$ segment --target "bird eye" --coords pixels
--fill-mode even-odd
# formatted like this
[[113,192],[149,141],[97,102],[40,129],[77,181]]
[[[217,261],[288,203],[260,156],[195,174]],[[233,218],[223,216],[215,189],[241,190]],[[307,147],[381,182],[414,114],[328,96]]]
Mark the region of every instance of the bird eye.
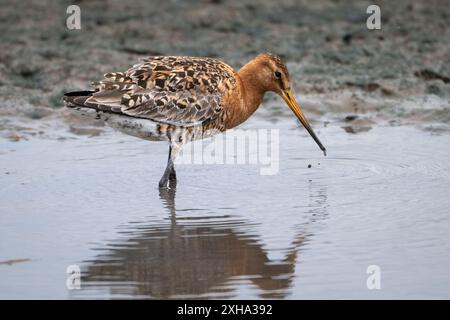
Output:
[[281,79],[281,73],[278,71],[277,70],[274,74],[275,78],[277,79]]

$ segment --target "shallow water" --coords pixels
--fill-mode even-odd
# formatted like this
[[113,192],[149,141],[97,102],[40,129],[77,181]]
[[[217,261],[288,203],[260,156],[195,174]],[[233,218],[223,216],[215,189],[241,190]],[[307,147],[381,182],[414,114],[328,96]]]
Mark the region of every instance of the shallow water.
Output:
[[[258,165],[178,165],[178,184],[175,190],[158,191],[157,182],[164,168],[168,146],[161,143],[152,144],[110,131],[98,137],[79,137],[59,141],[39,139],[18,142],[0,141],[0,298],[249,298],[450,298],[450,133],[436,133],[408,127],[378,127],[354,135],[336,125],[316,130],[329,151],[324,157],[303,130],[298,130],[288,121],[275,124],[280,130],[279,172],[275,175],[261,176]],[[81,290],[68,290],[66,268],[70,265],[80,265],[82,273]],[[368,265],[378,265],[381,271],[381,290],[369,290],[366,285]],[[245,126],[251,129],[255,121]]]

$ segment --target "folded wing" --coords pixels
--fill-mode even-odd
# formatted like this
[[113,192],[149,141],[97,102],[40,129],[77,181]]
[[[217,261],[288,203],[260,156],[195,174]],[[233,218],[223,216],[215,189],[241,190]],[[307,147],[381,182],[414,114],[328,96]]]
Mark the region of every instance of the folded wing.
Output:
[[108,73],[102,81],[94,84],[96,92],[79,102],[84,106],[104,111],[115,112],[134,117],[150,119],[155,121],[182,126],[196,125],[213,119],[222,112],[222,98],[225,92],[235,85],[234,71],[230,66],[216,59],[184,57],[149,57],[123,73]]

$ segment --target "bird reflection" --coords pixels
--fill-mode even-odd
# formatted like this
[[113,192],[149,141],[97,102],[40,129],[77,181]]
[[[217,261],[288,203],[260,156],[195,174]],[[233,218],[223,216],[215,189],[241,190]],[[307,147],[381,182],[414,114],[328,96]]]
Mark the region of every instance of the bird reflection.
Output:
[[[176,182],[172,182],[170,189],[160,189],[160,198],[170,215],[170,221],[158,225],[150,224],[137,228],[130,233],[130,238],[107,250],[106,254],[100,255],[87,263],[83,271],[82,284],[85,289],[106,288],[110,295],[125,295],[135,297],[158,298],[199,298],[203,297],[232,298],[235,285],[229,282],[244,279],[252,282],[258,289],[261,298],[283,298],[287,296],[292,283],[300,247],[304,244],[306,235],[305,230],[299,232],[290,246],[284,259],[271,261],[259,242],[258,237],[250,234],[246,234],[239,228],[249,222],[244,220],[228,220],[224,223],[216,222],[209,222],[203,218],[177,219],[175,199],[176,195]],[[326,214],[326,194],[314,195],[311,219],[322,219]],[[310,231],[308,237],[312,236]]]

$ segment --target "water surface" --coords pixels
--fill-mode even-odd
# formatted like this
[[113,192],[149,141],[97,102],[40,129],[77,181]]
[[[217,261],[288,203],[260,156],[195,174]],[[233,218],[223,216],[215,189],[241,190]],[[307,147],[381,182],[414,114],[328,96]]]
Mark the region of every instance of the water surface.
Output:
[[[179,165],[178,170],[179,183],[174,190],[158,191],[157,182],[164,168],[167,146],[161,143],[152,144],[110,131],[98,137],[79,137],[62,140],[36,139],[18,142],[0,141],[0,298],[51,298],[74,299],[101,298],[450,298],[450,147],[450,133],[425,131],[410,127],[376,127],[356,135],[335,125],[316,130],[329,151],[326,159],[305,132],[287,121],[275,124],[280,130],[280,154],[278,175],[261,176],[258,165]],[[66,290],[67,265],[80,265],[82,272],[81,290]],[[381,267],[381,290],[368,290],[366,270],[370,264]]]

